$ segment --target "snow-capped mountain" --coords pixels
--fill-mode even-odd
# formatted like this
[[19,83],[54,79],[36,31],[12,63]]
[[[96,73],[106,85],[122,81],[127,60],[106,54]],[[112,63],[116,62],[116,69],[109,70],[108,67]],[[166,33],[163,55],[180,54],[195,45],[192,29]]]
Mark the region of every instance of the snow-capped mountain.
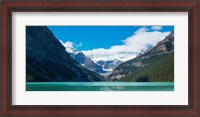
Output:
[[78,54],[80,52],[75,49],[71,47],[65,47],[66,52],[70,54]]
[[61,42],[64,46],[67,53],[68,52],[71,56],[74,59],[80,64],[90,70],[99,73],[111,72],[112,71],[121,63],[134,58],[143,53],[144,51],[145,50],[141,50],[140,52],[120,52],[113,55],[107,55],[109,54],[103,55],[104,54],[86,55],[88,54],[84,52],[86,51],[78,51],[72,46],[65,45],[65,43]]
[[98,73],[105,73],[105,72],[100,65],[99,65],[95,63],[89,58],[85,56],[82,52],[77,52],[79,53],[75,52],[77,53],[73,53],[72,52],[71,57],[74,59],[80,64],[88,69],[92,71],[94,71]]
[[103,69],[103,70],[108,72],[113,71],[114,68],[118,66],[118,65],[122,63],[122,61],[118,60],[111,60],[105,61],[101,60],[96,63],[101,66]]
[[91,71],[80,65],[74,60],[70,57],[70,56],[65,50],[65,49],[57,39],[48,27],[44,26],[27,26],[26,29],[26,82],[89,82],[100,81],[104,81],[104,78],[98,74]]
[[103,54],[99,55],[88,55],[83,52],[86,56],[90,58],[96,63],[99,61],[117,61],[115,60],[122,61],[123,62],[131,59],[136,57],[138,54],[139,53],[131,52],[123,52],[117,53],[114,55],[101,55]]
[[101,66],[102,66],[103,70],[106,71],[113,71],[120,63],[121,65],[121,63],[134,58],[143,52],[143,49],[142,51],[137,53],[133,52],[124,52],[118,53],[114,55],[91,55],[89,56],[85,55],[88,57],[96,63]]
[[89,58],[85,56],[82,52],[76,50],[75,48],[63,45],[65,46],[65,48],[66,52],[70,54],[71,57],[75,60],[81,65],[86,68],[92,71],[99,73],[105,73],[105,72],[100,65],[99,65],[95,63]]
[[174,31],[173,31],[162,40],[158,42],[157,43],[156,45],[142,52],[143,53],[139,55],[135,58],[125,62],[117,66],[113,71],[107,78],[114,81],[116,80],[138,82],[153,82],[157,81],[162,82],[169,82],[173,81],[174,73]]

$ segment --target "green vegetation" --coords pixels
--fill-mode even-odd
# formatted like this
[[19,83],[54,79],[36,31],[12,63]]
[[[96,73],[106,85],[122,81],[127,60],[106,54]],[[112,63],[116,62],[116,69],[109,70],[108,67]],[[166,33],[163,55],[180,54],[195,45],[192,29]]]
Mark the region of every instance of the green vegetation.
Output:
[[149,63],[150,64],[144,67],[141,67],[135,72],[128,75],[123,78],[122,78],[118,81],[125,82],[173,82],[174,80],[174,53],[169,53],[171,54],[160,55],[159,57],[159,55],[152,57],[148,58],[150,59],[145,59],[142,61],[145,65],[145,63]]
[[[114,73],[111,75],[115,75],[114,76],[118,74],[132,74],[137,72],[144,68],[145,65],[145,67],[147,66],[155,63],[159,60],[166,57],[167,54],[162,54],[164,55],[156,55],[149,58],[143,59],[142,59],[139,57],[128,61],[121,64],[116,68],[115,69],[114,71],[119,71],[119,73],[115,74]],[[141,64],[142,65],[137,67],[132,65],[132,64],[136,62],[140,62]]]

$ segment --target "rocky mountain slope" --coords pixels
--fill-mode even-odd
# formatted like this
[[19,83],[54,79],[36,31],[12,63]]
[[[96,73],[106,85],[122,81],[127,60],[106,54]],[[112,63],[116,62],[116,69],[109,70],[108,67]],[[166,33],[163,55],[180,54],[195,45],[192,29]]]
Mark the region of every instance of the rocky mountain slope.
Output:
[[75,49],[76,48],[72,48],[68,46],[66,46],[61,40],[61,42],[65,48],[66,52],[69,54],[70,54],[71,57],[84,67],[88,69],[97,73],[105,73],[105,72],[100,65],[99,65],[95,63],[88,57],[83,54],[85,53],[82,53],[82,52]]
[[120,79],[119,80],[119,81],[126,82],[173,82],[174,80],[174,54],[172,51],[172,53],[160,55],[158,56],[159,55],[153,56],[151,59],[153,60],[149,60],[148,65],[140,69],[137,69],[135,73],[133,73],[129,74],[124,77]]
[[140,52],[136,53],[138,52],[124,52],[116,53],[114,56],[113,54],[109,55],[105,54],[106,55],[102,54],[96,55],[98,54],[92,55],[87,53],[87,51],[82,51],[85,55],[97,64],[101,66],[104,71],[110,72],[114,70],[120,63],[121,65],[121,63],[134,58],[140,54]]
[[[74,48],[68,46],[64,43],[61,40],[61,42],[65,48],[67,53],[69,53],[74,60],[75,60],[83,66],[88,69],[92,71],[94,71],[101,74],[103,73],[104,75],[104,73],[113,71],[115,67],[119,65],[119,64],[123,62],[117,59],[118,57],[119,59],[118,55],[117,57],[110,58],[112,57],[109,58],[105,57],[105,58],[101,56],[100,58],[96,57],[93,59],[94,58],[90,56],[86,56],[83,52],[79,51],[78,51]],[[131,54],[133,53],[128,53]],[[135,56],[135,53],[134,54]]]
[[121,64],[117,67],[114,70],[111,75],[108,76],[108,80],[115,81],[137,81],[141,82],[150,81],[173,81],[173,75],[174,65],[173,67],[174,61],[173,55],[174,51],[174,33],[173,31],[161,41],[157,43],[154,47],[148,50],[142,54],[135,58]]
[[80,81],[78,82],[87,81],[87,82],[94,81],[100,81],[104,78],[103,77],[94,72],[91,71],[83,67],[77,62],[71,58],[69,54],[65,51],[65,49],[62,45],[55,37],[53,34],[47,27],[43,26],[27,26],[26,29],[26,81],[29,82],[55,82]]
[[74,58],[74,60],[75,60],[80,64],[86,68],[92,71],[94,71],[98,73],[105,73],[105,72],[100,65],[99,65],[95,63],[89,58],[85,56],[82,52],[77,52],[79,53],[71,54],[72,58]]

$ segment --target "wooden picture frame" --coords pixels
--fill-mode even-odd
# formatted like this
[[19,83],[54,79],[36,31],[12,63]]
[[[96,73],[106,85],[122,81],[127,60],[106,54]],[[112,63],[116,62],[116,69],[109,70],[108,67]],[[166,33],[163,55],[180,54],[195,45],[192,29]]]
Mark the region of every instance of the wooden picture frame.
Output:
[[[102,0],[104,1],[97,0],[91,1],[93,0],[78,0],[58,1],[54,0],[46,1],[45,0],[39,1],[29,0],[25,1],[17,0],[6,0],[1,2],[1,44],[0,48],[1,56],[1,68],[0,101],[0,115],[3,116],[58,116],[92,116],[90,117],[97,116],[120,116],[124,117],[128,116],[147,117],[167,116],[172,117],[200,117],[200,105],[199,62],[199,48],[200,16],[199,12],[200,8],[199,0],[148,0],[115,0],[117,1],[109,0]],[[189,28],[188,30],[189,38],[188,36],[189,44],[189,85],[188,92],[189,104],[185,106],[173,105],[161,105],[157,106],[149,105],[93,105],[68,105],[64,106],[58,105],[22,105],[24,106],[16,105],[12,105],[12,19],[12,12],[25,12],[189,12],[188,23]]]

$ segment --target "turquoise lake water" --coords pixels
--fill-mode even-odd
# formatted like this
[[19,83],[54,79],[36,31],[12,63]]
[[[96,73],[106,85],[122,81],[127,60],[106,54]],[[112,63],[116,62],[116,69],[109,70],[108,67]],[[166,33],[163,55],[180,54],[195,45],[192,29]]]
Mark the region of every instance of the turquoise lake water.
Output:
[[26,91],[174,91],[174,83],[172,82],[27,82],[26,85]]

